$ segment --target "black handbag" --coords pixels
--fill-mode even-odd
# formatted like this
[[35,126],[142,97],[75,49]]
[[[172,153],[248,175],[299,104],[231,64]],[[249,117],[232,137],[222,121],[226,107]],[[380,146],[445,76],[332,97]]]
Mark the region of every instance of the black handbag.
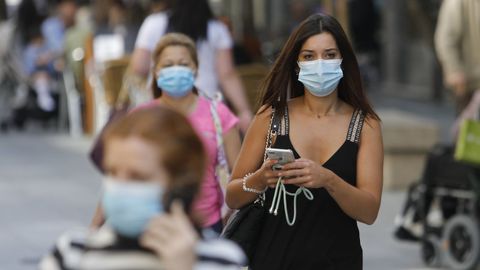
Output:
[[248,259],[250,261],[254,254],[255,249],[261,230],[262,230],[263,220],[266,214],[265,209],[263,206],[263,199],[259,197],[255,202],[249,204],[232,214],[227,223],[222,233],[222,237],[229,239],[237,243],[242,248]]
[[[237,243],[243,250],[249,261],[251,261],[255,252],[258,239],[263,227],[263,221],[267,213],[264,207],[264,201],[265,197],[262,193],[256,200],[233,213],[228,220],[222,232],[221,236]],[[272,136],[276,136],[279,125],[279,121],[275,115],[275,110],[272,108],[272,116],[271,116],[269,129],[267,134],[266,145],[265,149],[272,145]]]

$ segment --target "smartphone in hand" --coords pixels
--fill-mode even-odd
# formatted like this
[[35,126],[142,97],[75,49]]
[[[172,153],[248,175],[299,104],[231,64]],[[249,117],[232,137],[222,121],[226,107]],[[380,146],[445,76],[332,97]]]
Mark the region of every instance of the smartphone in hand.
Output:
[[277,170],[281,169],[282,165],[295,161],[295,158],[293,153],[291,149],[268,148],[267,148],[266,150],[267,158],[273,160],[277,160],[278,162],[272,166],[272,170]]

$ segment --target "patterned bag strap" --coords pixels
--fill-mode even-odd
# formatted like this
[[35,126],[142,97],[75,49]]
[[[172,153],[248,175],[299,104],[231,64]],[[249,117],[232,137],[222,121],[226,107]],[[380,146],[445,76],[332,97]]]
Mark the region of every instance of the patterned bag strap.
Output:
[[210,109],[213,120],[216,133],[217,154],[217,161],[219,165],[224,167],[229,171],[223,139],[223,130],[218,112],[218,102],[221,102],[220,96],[217,96],[217,97],[211,100]]
[[267,134],[265,145],[264,158],[264,162],[267,158],[267,153],[266,149],[272,146],[273,142],[272,141],[274,136],[276,137],[280,129],[281,119],[277,117],[276,116],[275,112],[275,108],[272,107],[272,110],[268,129]]
[[282,135],[288,135],[289,133],[289,115],[288,106],[286,106],[285,109],[283,117],[281,119],[282,121],[280,133]]
[[352,117],[349,127],[347,136],[347,140],[354,143],[358,143],[360,138],[361,131],[364,123],[365,115],[362,110],[358,109],[356,109],[353,114]]
[[[218,111],[218,103],[221,102],[221,96],[217,96],[217,98],[212,99],[210,105],[210,109],[216,133],[217,155],[217,164],[215,167],[215,174],[217,181],[218,189],[221,194],[226,194],[226,187],[230,179],[230,172],[229,165],[227,161],[224,143],[223,138],[223,130],[220,119]],[[226,204],[222,204],[221,211],[222,217],[228,216],[230,211]]]
[[[264,162],[267,158],[267,153],[266,149],[272,146],[273,142],[273,136],[277,136],[278,132],[279,132],[281,119],[277,118],[275,113],[275,109],[276,108],[272,107],[271,115],[268,129],[266,138],[264,156]],[[262,208],[264,205],[265,197],[265,193],[261,193],[253,203],[253,204],[260,205]]]

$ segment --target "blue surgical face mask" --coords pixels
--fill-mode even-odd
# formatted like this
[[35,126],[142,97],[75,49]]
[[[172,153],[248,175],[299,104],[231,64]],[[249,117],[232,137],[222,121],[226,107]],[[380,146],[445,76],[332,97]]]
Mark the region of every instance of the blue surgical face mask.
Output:
[[193,88],[195,79],[193,70],[191,68],[182,66],[172,66],[161,69],[158,73],[156,81],[158,87],[168,95],[175,98],[185,97]]
[[343,77],[343,73],[341,67],[342,59],[338,59],[326,60],[319,59],[314,61],[306,61],[298,62],[300,69],[298,80],[304,84],[304,85],[311,94],[315,96],[322,97],[330,95],[337,87],[341,78]]
[[102,204],[106,219],[106,223],[110,225],[120,235],[132,238],[137,238],[142,234],[152,217],[164,212],[164,208],[162,204],[163,189],[159,184],[142,182],[124,181],[107,177],[104,181],[104,192],[102,200]]

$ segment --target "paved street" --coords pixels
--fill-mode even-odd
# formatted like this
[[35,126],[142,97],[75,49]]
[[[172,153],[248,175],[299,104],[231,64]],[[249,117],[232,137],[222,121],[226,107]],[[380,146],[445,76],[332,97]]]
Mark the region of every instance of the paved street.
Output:
[[75,227],[87,225],[99,195],[100,178],[84,156],[90,144],[87,140],[79,139],[74,140],[65,136],[31,133],[27,135],[11,133],[7,135],[0,134],[0,263],[0,269],[5,270],[36,269],[35,266],[41,256],[47,252],[56,238],[64,231]]
[[[48,251],[54,241],[63,231],[88,224],[99,195],[100,178],[85,156],[91,141],[87,139],[74,139],[67,136],[31,131],[27,134],[12,133],[0,136],[0,217],[1,221],[0,242],[0,269],[15,270],[34,269],[40,257]],[[392,237],[392,222],[402,203],[404,194],[400,192],[385,192],[379,217],[375,225],[371,226],[360,225],[365,261],[365,269],[372,270],[403,269],[422,269],[422,264],[419,258],[419,246],[395,241]]]

